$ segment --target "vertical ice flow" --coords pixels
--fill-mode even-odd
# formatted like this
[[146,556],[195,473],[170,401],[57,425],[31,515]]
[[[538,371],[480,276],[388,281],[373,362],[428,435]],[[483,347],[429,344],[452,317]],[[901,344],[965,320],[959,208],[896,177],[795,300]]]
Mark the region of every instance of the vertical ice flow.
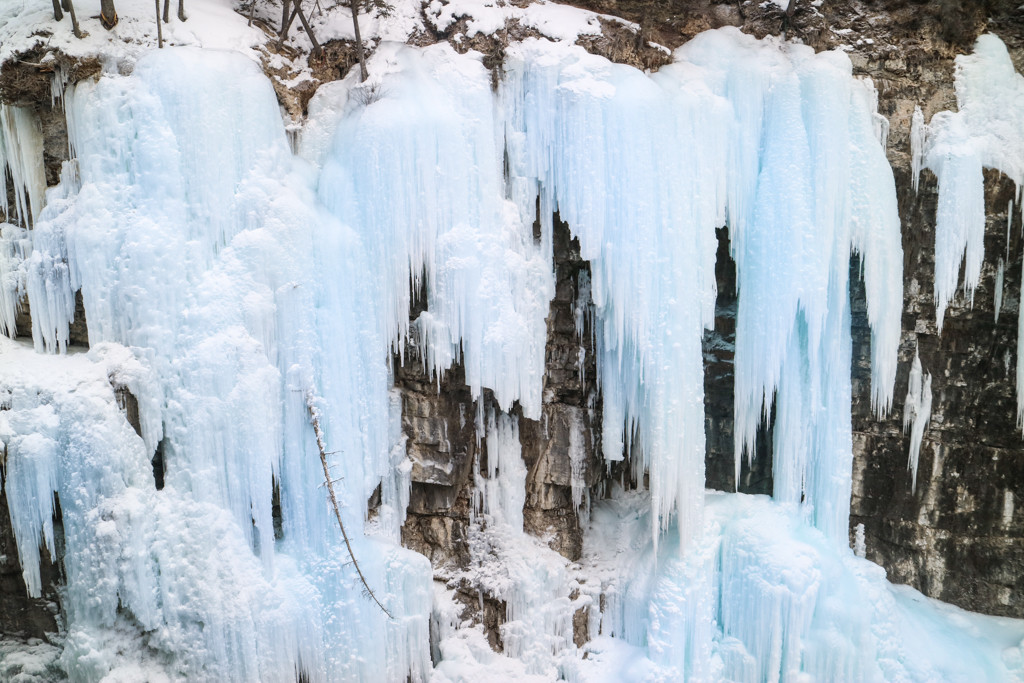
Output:
[[[549,246],[534,245],[531,227],[535,215],[507,199],[502,173],[504,149],[489,74],[476,59],[456,59],[449,45],[420,51],[405,46],[387,45],[373,83],[354,86],[330,149],[324,158],[318,198],[337,216],[356,231],[365,246],[374,297],[381,307],[378,332],[400,353],[409,334],[415,334],[428,370],[439,374],[457,360],[464,363],[467,383],[477,398],[484,387],[491,388],[500,406],[507,411],[518,400],[526,416],[536,420],[540,415],[547,310],[554,288]],[[410,324],[411,303],[424,290],[426,311]]]
[[[113,417],[109,432],[77,434],[83,445],[57,455],[9,419],[1,426],[22,455],[13,490],[38,494],[18,501],[19,548],[48,541],[49,492],[68,494],[68,524],[70,652],[99,653],[77,677],[99,678],[114,665],[110,642],[92,637],[125,628],[118,602],[183,672],[232,679],[285,680],[301,668],[314,680],[427,677],[426,622],[431,597],[429,564],[392,543],[409,491],[388,363],[412,341],[436,376],[460,360],[475,398],[490,388],[500,409],[479,421],[490,452],[485,511],[512,532],[473,540],[511,562],[524,545],[516,402],[525,420],[540,417],[548,307],[552,293],[552,216],[566,220],[591,266],[590,291],[603,410],[604,456],[613,461],[629,452],[638,477],[650,473],[652,540],[675,523],[679,563],[702,531],[704,502],[703,332],[714,325],[716,228],[728,224],[740,291],[736,363],[737,459],[750,450],[757,427],[775,408],[776,498],[801,509],[831,540],[845,539],[850,491],[850,255],[860,253],[872,332],[872,400],[879,414],[891,407],[902,298],[902,256],[891,172],[884,158],[871,83],[853,79],[847,57],[724,30],[702,35],[677,52],[675,62],[652,76],[589,54],[579,47],[529,40],[509,47],[498,93],[478,58],[440,44],[423,50],[385,43],[375,53],[374,81],[326,85],[313,103],[301,160],[290,154],[273,92],[256,66],[237,56],[175,49],[145,56],[130,77],[110,75],[74,86],[64,99],[75,162],[40,214],[28,250],[4,227],[4,293],[24,286],[31,302],[38,349],[65,347],[76,289],[82,292],[93,343],[119,344],[149,373],[139,392],[147,425],[140,441]],[[737,565],[679,592],[685,569],[661,587],[677,610],[650,628],[650,634],[708,617],[715,589],[751,605],[756,619],[786,612],[787,642],[763,642],[741,612],[722,616],[730,634],[762,659],[747,677],[791,670],[810,618],[814,581],[783,594]],[[572,608],[564,562],[531,566],[519,557],[493,587],[508,600],[507,646],[539,672],[549,672],[551,653],[572,648]],[[396,620],[387,622],[360,593],[320,486],[322,474],[304,398],[316,394],[345,519],[361,564]],[[693,671],[712,676],[710,626],[693,630],[679,655]],[[387,539],[362,534],[367,498],[379,483],[394,516],[378,526]],[[167,465],[165,490],[153,489],[148,459],[159,442]],[[62,436],[80,416],[68,408],[55,414]],[[203,576],[210,592],[197,601],[185,595]],[[102,456],[104,438],[118,442],[112,467]],[[69,495],[88,478],[102,483],[84,496]],[[573,498],[579,506],[586,494],[575,468]],[[273,518],[274,489],[280,490],[280,534]],[[746,671],[749,662],[738,655],[726,664]],[[577,467],[583,456],[578,439],[570,456]],[[774,567],[771,581],[788,582],[782,567]]]
[[735,426],[737,473],[741,454],[752,457],[756,430],[775,406],[775,497],[789,502],[807,501],[817,523],[838,539],[844,539],[849,494],[850,430],[850,354],[848,280],[850,252],[860,253],[872,333],[872,404],[879,415],[891,409],[902,306],[902,250],[893,178],[876,130],[874,90],[870,82],[853,79],[849,60],[840,53],[815,54],[807,47],[775,44],[721,31],[702,34],[679,50],[680,57],[701,68],[712,91],[727,100],[730,119],[727,207],[732,252],[736,261],[739,304],[737,323]]
[[[1016,72],[1004,43],[992,33],[978,37],[972,54],[956,57],[955,84],[958,112],[938,112],[926,126],[919,110],[915,110],[914,131],[915,187],[919,169],[930,168],[938,178],[939,200],[936,217],[935,258],[935,294],[938,326],[941,332],[944,313],[954,294],[959,279],[960,265],[964,264],[963,289],[971,301],[980,278],[984,256],[984,238],[986,221],[983,168],[997,169],[1016,184],[1018,200],[1024,181],[1024,76]],[[1024,369],[1018,353],[1017,385],[1019,425],[1024,419]],[[1009,227],[1013,221],[1013,201],[1008,207],[1007,249],[1009,244]],[[1018,345],[1023,337],[1019,330]],[[1001,303],[1001,290],[996,299]]]
[[[43,139],[39,121],[31,109],[4,104],[0,104],[0,208],[9,220],[16,216],[23,226],[27,226],[36,218],[43,207],[46,183],[43,153]],[[8,173],[12,181],[15,203],[13,207],[8,205],[8,191],[6,180]]]
[[[38,217],[24,268],[38,346],[57,350],[66,343],[74,291],[81,288],[94,352],[114,342],[130,349],[117,367],[141,362],[149,379],[132,370],[143,419],[143,439],[138,439],[110,403],[61,400],[54,389],[37,390],[14,417],[54,405],[53,432],[30,433],[12,417],[4,425],[19,460],[9,485],[31,587],[39,590],[27,544],[49,540],[51,492],[58,491],[65,521],[69,674],[76,680],[98,680],[124,663],[117,634],[136,628],[147,635],[147,647],[183,678],[292,681],[300,670],[312,681],[428,678],[426,625],[430,606],[430,569],[425,558],[362,533],[368,495],[387,476],[388,499],[402,506],[401,450],[390,427],[386,341],[371,322],[377,315],[359,237],[317,205],[312,169],[291,155],[273,89],[257,66],[237,54],[175,49],[151,53],[140,60],[129,78],[110,74],[68,90],[65,103],[75,163]],[[356,555],[394,621],[364,599],[321,487],[323,476],[305,402],[307,391],[321,397],[331,465]],[[155,490],[150,458],[159,441],[166,466],[165,488]],[[271,505],[279,490],[282,535],[275,527]],[[56,455],[47,449],[47,437],[62,444]]]

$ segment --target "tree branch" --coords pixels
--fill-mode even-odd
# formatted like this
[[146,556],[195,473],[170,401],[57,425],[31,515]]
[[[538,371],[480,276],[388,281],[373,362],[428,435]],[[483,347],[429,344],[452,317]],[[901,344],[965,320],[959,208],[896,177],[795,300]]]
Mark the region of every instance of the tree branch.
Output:
[[324,473],[326,488],[351,561],[366,592],[388,618],[393,618],[389,611],[385,608],[371,588],[362,572],[353,552],[348,535],[344,526],[335,494],[327,460],[327,454],[319,417],[319,410],[316,406],[312,392],[307,392],[306,401],[311,423],[313,427]]
[[323,51],[317,40],[313,32],[301,7],[301,0],[296,0],[295,8],[301,22],[304,30],[311,42],[313,47],[311,54],[312,57],[316,57]]

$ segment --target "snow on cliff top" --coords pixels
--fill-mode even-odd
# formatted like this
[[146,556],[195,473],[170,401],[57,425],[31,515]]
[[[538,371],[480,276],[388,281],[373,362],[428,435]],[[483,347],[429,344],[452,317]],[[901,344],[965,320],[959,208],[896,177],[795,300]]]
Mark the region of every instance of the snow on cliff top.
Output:
[[[132,63],[140,53],[157,46],[157,28],[154,6],[150,0],[116,0],[119,23],[109,32],[100,23],[97,0],[78,0],[75,7],[85,38],[79,39],[73,35],[69,15],[59,22],[54,20],[50,0],[5,0],[0,3],[0,64],[32,47],[46,47],[72,57],[101,57],[106,69],[123,62]],[[513,21],[553,40],[575,42],[580,36],[601,34],[601,20],[614,21],[637,31],[638,27],[621,19],[543,0],[526,4],[495,0],[392,0],[393,11],[385,18],[371,13],[360,14],[360,29],[370,48],[382,41],[404,42],[419,32],[448,32],[461,18],[467,21],[467,38],[480,33],[494,33]],[[260,24],[275,32],[280,27],[279,3],[263,3],[256,8],[256,22],[251,27],[238,0],[185,0],[187,22],[179,21],[174,11],[162,30],[166,45],[186,45],[241,52],[258,61],[260,47],[274,38]],[[326,0],[318,6],[304,7],[316,38],[322,44],[335,39],[354,39],[350,9]],[[290,31],[289,44],[308,54],[313,45],[296,19]],[[431,26],[423,26],[423,17]]]
[[[69,15],[59,22],[54,21],[50,0],[7,0],[0,4],[0,62],[35,46],[48,47],[74,57],[99,56],[117,61],[131,57],[156,45],[156,24],[153,3],[148,0],[116,0],[119,22],[112,30],[105,30],[100,22],[97,0],[78,0],[75,7],[81,28],[87,35],[81,40],[73,35]],[[267,39],[266,34],[255,26],[249,28],[245,19],[235,12],[233,0],[186,0],[188,22],[181,23],[175,15],[163,28],[165,43],[173,45],[189,45],[247,52]]]

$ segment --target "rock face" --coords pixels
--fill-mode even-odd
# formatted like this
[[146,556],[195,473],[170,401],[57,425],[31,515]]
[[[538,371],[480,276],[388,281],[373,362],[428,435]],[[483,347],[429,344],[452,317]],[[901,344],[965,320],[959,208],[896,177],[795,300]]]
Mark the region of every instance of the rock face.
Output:
[[[588,505],[602,474],[600,451],[600,409],[592,331],[585,311],[589,305],[589,265],[580,258],[578,241],[571,238],[568,226],[556,218],[553,239],[556,285],[547,324],[546,367],[541,420],[524,419],[517,406],[513,412],[518,420],[522,457],[527,469],[523,520],[525,531],[546,540],[550,547],[572,561],[580,558],[583,540],[577,507]],[[407,453],[412,462],[410,503],[402,533],[402,544],[430,558],[436,577],[449,583],[470,609],[467,616],[484,622],[492,647],[501,648],[498,626],[505,621],[505,606],[476,587],[452,580],[472,562],[470,547],[474,481],[487,472],[487,441],[478,439],[478,422],[497,407],[488,391],[476,402],[465,384],[463,368],[457,364],[439,379],[426,375],[419,350],[409,343],[402,358],[395,358],[395,387],[401,397],[403,431],[407,439]],[[580,618],[578,628],[586,628],[586,620]],[[413,321],[421,311],[413,310]],[[485,604],[481,614],[478,601]]]
[[[856,74],[871,76],[879,92],[879,111],[889,119],[888,155],[895,174],[904,239],[904,318],[895,404],[889,416],[877,420],[870,408],[870,341],[862,285],[852,277],[854,359],[853,368],[854,481],[850,531],[863,524],[867,557],[885,567],[891,581],[909,583],[926,594],[977,611],[1024,618],[1024,441],[1016,424],[1015,373],[1023,248],[1019,210],[1007,230],[1007,208],[1015,188],[994,174],[986,174],[987,223],[985,270],[972,304],[962,294],[950,304],[941,336],[937,331],[932,293],[936,182],[927,172],[916,194],[912,188],[909,137],[911,112],[920,104],[927,119],[938,110],[955,109],[953,57],[966,51],[983,28],[1003,38],[1019,71],[1024,71],[1024,13],[1015,10],[1020,0],[974,2],[810,2],[795,0],[788,15],[770,3],[699,0],[580,0],[577,4],[639,22],[642,37],[674,48],[701,30],[733,24],[759,36],[784,32],[821,50],[848,45]],[[589,318],[589,269],[567,225],[555,220],[556,295],[550,307],[542,420],[518,419],[526,476],[525,528],[570,560],[579,558],[583,539],[576,507],[601,494],[610,478],[636,486],[628,462],[607,469],[599,459],[601,411]],[[411,345],[393,365],[412,470],[412,490],[402,543],[430,558],[438,578],[450,577],[469,564],[474,478],[486,469],[486,442],[477,440],[477,424],[494,405],[488,393],[475,402],[457,365],[439,379],[426,375],[418,349]],[[735,270],[728,256],[728,231],[721,229],[717,272],[719,293],[715,329],[704,337],[708,487],[757,493],[771,492],[771,426],[767,424],[758,438],[758,458],[742,465],[738,483],[733,473],[732,378],[736,306]],[[4,498],[0,497],[0,633],[36,636],[58,627],[50,601],[26,599]],[[44,126],[48,183],[54,184],[67,151],[58,113],[50,105],[49,76],[11,63],[0,70],[0,98],[37,109]],[[909,439],[903,428],[904,397],[915,352],[932,378],[933,410],[922,444],[915,489],[907,468]],[[484,602],[483,618],[495,646],[504,606],[466,587],[466,604]],[[646,41],[593,47],[645,66]],[[1005,259],[1000,315],[996,321],[996,263]],[[486,46],[500,64],[501,42]],[[83,324],[71,341],[88,343]],[[99,66],[82,64],[80,78]],[[55,569],[46,585],[59,582]]]
[[[878,421],[871,415],[869,395],[868,338],[865,312],[855,333],[854,472],[851,525],[864,524],[868,558],[884,566],[893,582],[911,584],[928,595],[977,611],[1016,617],[1024,617],[1024,516],[1016,504],[1024,493],[1024,464],[1021,435],[1016,423],[1015,375],[1021,263],[1020,216],[1017,212],[1007,245],[1007,204],[1015,194],[1011,183],[986,172],[987,216],[985,269],[972,306],[962,291],[947,311],[941,335],[937,332],[932,290],[936,188],[933,176],[924,180],[916,197],[904,172],[897,179],[904,218],[905,280],[906,298],[895,409],[889,419]],[[931,372],[933,403],[930,423],[923,436],[915,489],[908,467],[909,437],[902,431],[909,372],[916,351],[926,372]],[[995,320],[996,261],[1008,253],[999,321]],[[863,311],[863,298],[855,291],[855,303]]]
[[[1024,515],[1014,506],[1024,492],[1024,443],[1016,423],[1015,368],[1022,254],[1020,212],[1007,228],[1007,208],[1015,193],[1012,183],[987,170],[985,180],[987,217],[984,273],[972,302],[961,292],[951,303],[940,335],[937,330],[933,294],[936,188],[935,177],[925,171],[917,194],[912,189],[909,134],[912,109],[919,104],[928,120],[936,111],[956,108],[950,55],[933,47],[922,37],[907,56],[879,52],[854,61],[856,67],[873,78],[879,90],[879,111],[891,121],[887,150],[895,175],[904,240],[904,313],[895,406],[889,418],[878,421],[872,414],[869,395],[869,339],[862,291],[853,287],[854,324],[854,480],[850,526],[864,524],[867,557],[885,567],[892,582],[910,584],[926,594],[972,610],[1024,618]],[[915,350],[932,378],[933,412],[921,446],[915,489],[908,468],[909,436],[903,432],[904,400]],[[1019,72],[1024,64],[1024,17],[993,9],[986,28],[1003,38]],[[1005,260],[1000,313],[996,320],[997,263]],[[968,22],[958,35],[969,43],[981,28]],[[931,45],[941,44],[942,30]]]

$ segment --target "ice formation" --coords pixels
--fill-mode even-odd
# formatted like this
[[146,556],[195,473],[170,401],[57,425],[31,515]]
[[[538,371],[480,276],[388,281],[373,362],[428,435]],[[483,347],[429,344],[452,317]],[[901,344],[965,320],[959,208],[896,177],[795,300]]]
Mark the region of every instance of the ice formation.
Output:
[[[670,537],[657,552],[643,533],[650,512],[644,499],[625,496],[596,504],[582,562],[602,579],[607,603],[600,625],[602,637],[588,642],[578,679],[586,681],[622,680],[637,681],[669,680],[758,682],[769,681],[1006,681],[1019,680],[1024,626],[1020,621],[973,615],[926,598],[906,587],[889,585],[881,568],[849,552],[836,553],[833,541],[765,497],[708,492],[704,529],[692,553],[679,553]],[[602,568],[619,567],[618,571],[602,574]]]
[[[1024,76],[1016,72],[1003,41],[991,33],[978,37],[972,54],[956,57],[955,87],[959,112],[939,111],[927,125],[919,108],[914,112],[912,143],[915,188],[921,168],[933,170],[938,180],[939,198],[936,220],[934,289],[938,327],[941,331],[945,311],[955,292],[963,263],[963,288],[970,301],[980,279],[984,257],[984,238],[986,219],[983,174],[983,168],[998,169],[1016,185],[1016,206],[1022,209],[1021,192],[1024,187]],[[1018,353],[1017,368],[1018,422],[1024,425],[1024,357]],[[1012,200],[1007,209],[1007,249],[1014,210]],[[1002,301],[1000,277],[998,301]],[[1024,331],[1024,319],[1018,327]],[[1018,343],[1024,338],[1019,331]]]
[[598,324],[605,457],[613,461],[634,446],[636,467],[650,471],[656,537],[675,513],[684,542],[700,524],[703,469],[703,369],[699,351],[703,329],[713,325],[715,226],[729,225],[740,293],[736,362],[737,460],[744,449],[750,456],[757,425],[777,401],[776,483],[778,498],[796,503],[805,497],[820,524],[845,538],[846,512],[834,503],[848,498],[848,486],[837,473],[849,470],[849,338],[847,279],[851,249],[862,253],[873,334],[873,402],[880,413],[891,406],[900,318],[902,254],[893,180],[876,132],[871,85],[851,78],[849,60],[840,53],[816,55],[808,48],[757,41],[733,31],[705,33],[681,48],[674,63],[649,78],[623,66],[608,64],[578,48],[553,50],[548,43],[529,40],[509,51],[502,93],[507,108],[513,192],[539,197],[545,235],[553,209],[570,225],[593,269],[591,288]]
[[[24,263],[38,347],[63,348],[74,289],[82,288],[92,346],[116,342],[141,369],[131,389],[140,401],[141,438],[136,437],[108,400],[103,431],[82,405],[31,385],[35,375],[4,377],[17,388],[9,443],[17,443],[7,486],[13,500],[35,500],[39,509],[12,504],[29,587],[37,594],[31,541],[40,521],[49,520],[55,490],[65,517],[68,629],[65,659],[73,679],[98,680],[116,665],[116,634],[137,628],[147,651],[175,677],[227,680],[292,680],[298,670],[315,680],[423,676],[430,667],[426,633],[430,604],[430,572],[426,559],[386,542],[360,536],[355,540],[363,570],[376,579],[394,622],[363,600],[327,507],[304,396],[314,388],[328,407],[323,425],[341,475],[347,524],[361,529],[368,495],[399,464],[391,436],[387,370],[372,311],[354,235],[316,204],[308,168],[291,155],[273,91],[259,68],[239,55],[183,49],[153,53],[140,60],[130,78],[112,74],[79,85],[65,94],[71,144],[76,157],[32,231],[33,250]],[[159,444],[167,466],[164,489],[155,490],[150,459]],[[276,542],[271,506],[275,487],[280,491],[284,536]],[[99,386],[108,385],[107,374],[97,369]]]
[[903,426],[904,432],[910,431],[911,439],[908,457],[908,469],[911,473],[912,481],[912,491],[916,491],[916,483],[919,457],[924,433],[930,420],[932,403],[931,374],[923,372],[919,355],[916,351],[911,368],[908,383],[908,390],[904,404]]
[[[43,141],[39,122],[32,111],[21,107],[0,104],[0,175],[5,176],[0,179],[0,207],[6,215],[17,215],[24,224],[37,217],[42,208],[46,186],[45,171],[43,163]],[[7,172],[12,178],[15,207],[9,207],[6,180]]]
[[[108,73],[70,88],[63,97],[74,156],[28,232],[7,224],[0,229],[0,321],[8,335],[21,294],[30,299],[35,351],[4,339],[0,436],[9,454],[6,486],[27,586],[39,594],[38,546],[55,553],[54,493],[63,511],[68,623],[63,662],[76,681],[153,669],[179,679],[236,680],[459,680],[486,675],[579,680],[678,678],[693,680],[906,680],[1006,673],[1023,635],[1015,623],[964,627],[890,588],[879,570],[847,548],[851,457],[849,263],[859,253],[872,329],[872,401],[878,414],[891,408],[902,305],[902,253],[894,187],[871,83],[853,78],[847,56],[723,30],[704,34],[677,51],[673,64],[650,76],[562,43],[532,39],[509,46],[497,93],[478,54],[384,43],[375,50],[369,82],[349,78],[320,88],[294,155],[270,84],[255,64],[234,53],[177,48],[144,55],[130,76]],[[525,466],[519,443],[520,422],[541,416],[554,212],[570,226],[593,273],[577,306],[593,317],[602,397],[604,457],[650,474],[650,492],[593,504],[585,561],[572,565],[523,530]],[[489,458],[477,467],[469,551],[475,563],[456,578],[504,603],[504,657],[495,654],[432,577],[428,560],[397,545],[411,481],[389,365],[409,342],[436,378],[459,360],[479,409],[473,419]],[[737,457],[751,457],[756,428],[774,411],[776,500],[715,494],[705,507],[702,334],[714,324],[716,228],[728,225],[739,286],[736,367]],[[306,397],[314,397],[353,550],[391,619],[362,597],[326,496]],[[915,633],[952,641],[973,627],[981,655],[932,661]],[[83,296],[92,347],[88,354],[66,353],[76,290]],[[573,502],[586,514],[581,441],[570,438]],[[118,412],[112,384],[128,387],[139,402],[139,435]],[[578,610],[593,640],[582,647],[573,641]],[[382,506],[367,526],[367,499],[380,485]],[[151,460],[158,450],[167,468],[158,491]]]

